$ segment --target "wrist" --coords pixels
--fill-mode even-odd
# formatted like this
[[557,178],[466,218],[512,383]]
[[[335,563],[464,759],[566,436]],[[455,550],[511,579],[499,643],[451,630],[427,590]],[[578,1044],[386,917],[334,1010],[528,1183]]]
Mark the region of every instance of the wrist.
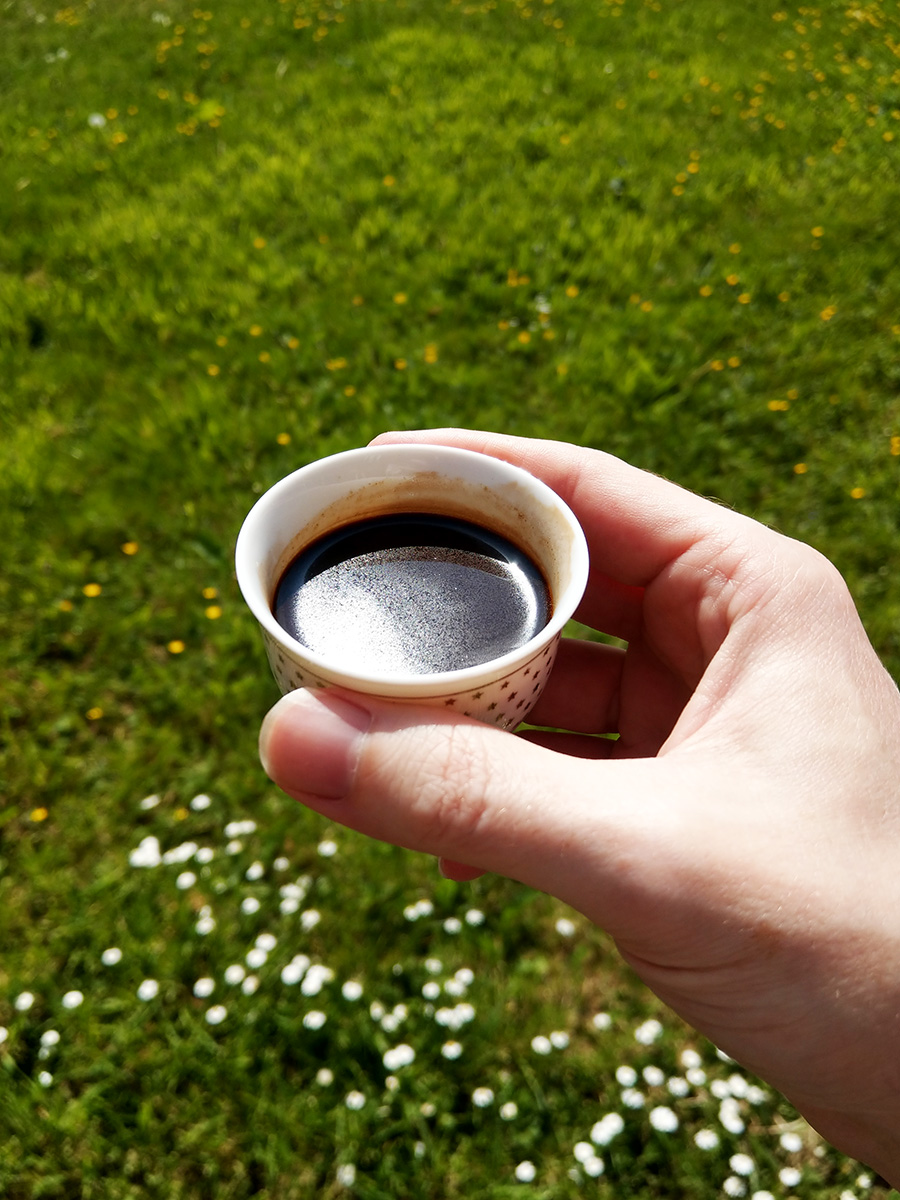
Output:
[[803,1114],[812,1126],[840,1151],[858,1160],[877,1173],[894,1188],[900,1190],[900,1097],[893,1108],[873,1112],[846,1114],[827,1110],[804,1109]]

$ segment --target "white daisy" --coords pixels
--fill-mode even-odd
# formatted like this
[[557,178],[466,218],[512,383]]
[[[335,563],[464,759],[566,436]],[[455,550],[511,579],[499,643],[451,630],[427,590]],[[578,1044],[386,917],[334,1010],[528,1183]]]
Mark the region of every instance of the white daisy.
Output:
[[415,1052],[412,1047],[404,1043],[402,1043],[385,1052],[383,1056],[383,1063],[386,1069],[391,1071],[395,1071],[411,1064],[415,1059]]
[[657,1020],[652,1018],[645,1021],[635,1030],[634,1037],[641,1045],[649,1045],[656,1041],[661,1035],[663,1031],[663,1025]]
[[336,1171],[336,1181],[339,1186],[348,1188],[354,1185],[356,1178],[356,1168],[354,1164],[348,1163],[339,1165]]
[[708,1151],[717,1148],[719,1144],[719,1136],[714,1130],[708,1129],[700,1129],[695,1134],[693,1139],[696,1146],[701,1149]]
[[658,1131],[669,1133],[673,1132],[679,1127],[679,1119],[671,1108],[664,1106],[657,1106],[650,1110],[649,1119],[651,1126]]

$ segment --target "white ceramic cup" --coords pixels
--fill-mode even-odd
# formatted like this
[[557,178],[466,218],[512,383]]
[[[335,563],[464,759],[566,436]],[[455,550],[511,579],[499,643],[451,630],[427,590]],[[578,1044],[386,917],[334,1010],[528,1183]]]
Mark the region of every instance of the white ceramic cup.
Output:
[[[336,687],[389,700],[441,706],[507,729],[520,723],[534,704],[550,671],[564,624],[572,617],[585,589],[588,573],[588,550],[583,532],[570,508],[543,482],[503,460],[462,449],[432,445],[395,444],[356,449],[315,461],[280,480],[256,502],[241,528],[236,547],[237,579],[243,595],[261,628],[270,664],[282,693],[301,687]],[[534,637],[502,656],[474,666],[431,674],[377,674],[334,662],[296,641],[274,618],[272,607],[276,587],[286,567],[301,550],[322,536],[352,522],[400,512],[425,512],[474,522],[509,539],[538,565],[547,583],[552,601],[551,619]]]

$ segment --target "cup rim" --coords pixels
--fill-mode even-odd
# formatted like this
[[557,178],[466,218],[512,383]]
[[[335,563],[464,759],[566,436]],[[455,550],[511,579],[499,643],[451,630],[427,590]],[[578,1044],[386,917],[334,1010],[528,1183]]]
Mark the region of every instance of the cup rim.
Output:
[[[493,455],[467,449],[426,443],[398,443],[354,448],[317,459],[284,476],[258,498],[246,516],[239,531],[235,548],[236,577],[242,596],[266,635],[292,656],[299,655],[314,672],[341,679],[335,684],[364,692],[381,691],[412,696],[456,690],[477,684],[483,677],[502,678],[553,642],[573,615],[588,583],[589,553],[585,535],[572,509],[551,487],[525,469]],[[561,514],[570,531],[569,582],[554,602],[551,619],[532,638],[503,655],[462,668],[426,674],[357,671],[311,649],[291,636],[276,620],[259,580],[259,556],[255,529],[269,508],[297,486],[298,477],[313,481],[315,476],[328,474],[339,461],[351,466],[370,458],[421,463],[420,470],[432,470],[458,463],[488,460],[498,482],[516,482],[533,493],[536,499]]]

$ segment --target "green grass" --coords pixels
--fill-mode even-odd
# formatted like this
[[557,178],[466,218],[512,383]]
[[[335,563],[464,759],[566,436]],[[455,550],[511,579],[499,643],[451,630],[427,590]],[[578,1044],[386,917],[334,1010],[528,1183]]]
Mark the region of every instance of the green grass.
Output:
[[[663,1011],[618,963],[608,939],[579,921],[573,938],[556,932],[561,906],[498,879],[462,887],[439,881],[433,863],[340,832],[334,858],[316,852],[331,831],[275,793],[256,765],[256,728],[275,695],[252,620],[239,601],[230,562],[237,528],[256,495],[294,467],[392,428],[452,423],[576,441],[610,450],[815,543],[845,571],[878,652],[900,675],[900,315],[898,195],[900,139],[900,8],[884,0],[851,11],[689,2],[444,4],[431,0],[330,0],[316,5],[220,0],[210,9],[100,0],[57,10],[9,0],[0,9],[0,490],[4,525],[0,1025],[0,1194],[11,1197],[304,1197],[339,1193],[337,1166],[355,1163],[358,1196],[718,1196],[738,1149],[758,1164],[747,1188],[804,1198],[863,1192],[857,1165],[822,1147],[801,1122],[802,1151],[786,1152],[777,1135],[796,1116],[777,1095],[739,1101],[747,1132],[723,1131],[709,1082],[674,1101],[663,1086],[641,1084],[653,1103],[673,1106],[681,1126],[666,1135],[620,1101],[619,1064],[681,1073],[680,1051],[695,1046],[711,1082],[737,1072]],[[457,1035],[436,1023],[421,987],[472,969],[467,995],[477,1014]],[[626,1129],[604,1149],[605,1175],[586,1177],[571,1151],[608,1110],[624,1113]],[[151,833],[167,851],[190,840],[215,851],[211,862],[132,868],[128,854]],[[318,998],[280,981],[280,969],[299,951],[335,971]],[[278,937],[251,995],[223,979],[264,931]],[[322,913],[314,929],[279,911],[281,885],[309,876],[304,908]],[[381,1055],[400,1041],[417,1051],[390,1091]],[[229,854],[226,823],[251,817],[259,827]],[[370,1015],[370,1002],[409,1010],[395,1031]],[[447,934],[442,923],[474,906],[487,921]],[[569,1047],[535,1054],[532,1036],[567,1031]],[[665,1028],[646,1048],[632,1034],[652,1014]],[[693,1132],[718,1127],[719,1149],[699,1151]],[[534,1184],[516,1183],[513,1170],[525,1158],[538,1168]],[[435,911],[410,922],[403,909],[426,897]],[[215,931],[194,931],[204,904],[214,911]],[[777,1180],[784,1164],[803,1169],[794,1189]],[[160,981],[155,1000],[135,997],[145,977]],[[364,984],[361,1001],[341,997],[347,978]],[[479,1085],[496,1093],[485,1110],[470,1101]],[[210,999],[193,996],[196,979],[217,981]],[[448,1037],[465,1047],[453,1062],[439,1052]],[[309,1009],[328,1014],[320,1030],[303,1027]],[[212,1003],[228,1008],[219,1026],[203,1020]],[[367,1096],[359,1112],[343,1103],[352,1089]],[[120,964],[102,965],[107,947],[121,947]],[[41,1034],[61,1033],[41,1058]]]

